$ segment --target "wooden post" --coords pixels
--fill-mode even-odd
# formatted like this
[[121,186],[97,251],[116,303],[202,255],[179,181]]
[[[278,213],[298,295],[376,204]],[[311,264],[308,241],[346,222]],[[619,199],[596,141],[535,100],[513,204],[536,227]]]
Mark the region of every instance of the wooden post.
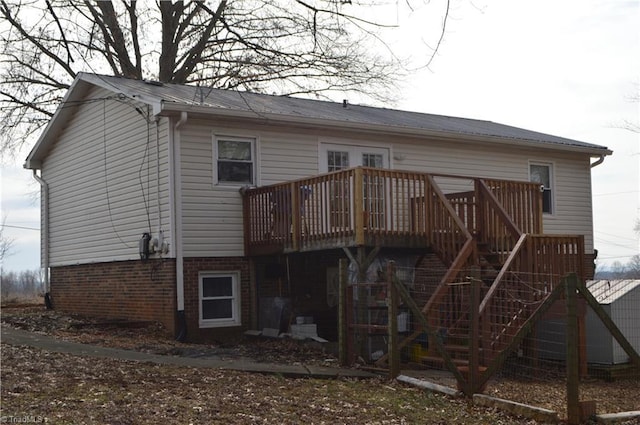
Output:
[[355,241],[356,245],[360,246],[364,245],[364,206],[363,179],[363,168],[359,167],[354,169],[354,187],[353,200],[354,204],[353,213],[354,211]]
[[[367,283],[367,272],[368,266],[365,246],[359,246],[357,249],[357,260],[356,264],[358,269],[357,276],[357,307],[355,324],[362,325],[368,324],[369,320],[368,311],[368,300],[369,292],[365,283]],[[355,331],[356,337],[357,354],[365,359],[369,358],[367,347],[367,343],[369,335],[367,329],[360,327]]]
[[397,319],[398,313],[398,297],[396,287],[394,283],[395,268],[395,264],[393,261],[389,261],[387,265],[387,280],[388,284],[387,295],[388,319],[388,334],[389,338],[388,342],[389,366],[389,377],[394,380],[400,373],[400,355],[398,347],[398,323]]
[[243,210],[243,227],[244,235],[243,233],[244,245],[244,255],[249,257],[251,246],[251,220],[252,218],[250,212],[250,196],[245,189],[241,190]]
[[579,360],[579,342],[577,308],[577,275],[573,273],[565,277],[566,283],[566,298],[567,320],[567,339],[566,343],[567,351],[566,365],[567,371],[567,411],[569,424],[580,424],[579,385],[579,373],[580,369]]
[[469,367],[468,395],[471,395],[478,391],[479,371],[479,338],[480,334],[479,317],[480,293],[480,285],[483,283],[480,279],[480,271],[478,267],[473,267],[469,269],[470,291],[470,318]]
[[485,216],[484,200],[482,194],[481,187],[480,189],[479,179],[474,179],[474,187],[475,205],[476,223],[476,227],[483,232],[480,236],[485,238],[489,236],[484,233],[486,229]]
[[299,244],[301,236],[301,217],[300,192],[296,183],[292,182],[289,189],[291,194],[290,198],[291,200],[291,213],[292,227],[291,231],[292,243],[292,248],[295,252],[299,250]]
[[588,375],[587,348],[586,333],[586,307],[583,302],[579,305],[582,307],[578,309],[578,324],[579,342],[580,374],[580,378],[586,378]]
[[348,363],[348,351],[347,347],[348,327],[346,310],[347,306],[347,259],[339,259],[339,288],[338,311],[338,334],[339,356],[339,361],[341,365],[346,366]]

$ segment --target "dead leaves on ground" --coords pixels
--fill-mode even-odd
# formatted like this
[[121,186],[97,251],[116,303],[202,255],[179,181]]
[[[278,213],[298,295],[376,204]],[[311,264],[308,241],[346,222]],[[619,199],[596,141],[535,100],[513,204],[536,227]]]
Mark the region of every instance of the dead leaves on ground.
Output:
[[525,423],[488,410],[471,407],[465,401],[454,401],[413,388],[379,380],[342,380],[288,379],[277,376],[208,369],[181,368],[118,360],[89,358],[57,353],[48,353],[32,348],[2,344],[2,416],[16,416],[37,415],[55,423],[154,424],[158,423],[291,424],[345,424],[360,423],[383,424],[442,423],[478,424],[487,423],[520,424]]
[[[453,400],[395,383],[382,381],[285,379],[281,377],[228,371],[190,369],[50,353],[24,347],[15,347],[2,344],[2,416],[41,415],[56,423],[106,423],[115,424],[168,422],[173,423],[376,423],[384,424],[417,423],[526,423],[499,413],[477,408],[464,401]],[[66,315],[38,307],[2,308],[2,320],[4,324],[77,342],[136,350],[156,354],[201,357],[243,358],[274,363],[336,366],[336,358],[320,349],[318,345],[283,339],[246,339],[235,345],[207,344],[186,344],[173,341],[159,324],[151,324],[138,328],[124,327],[100,320]],[[566,397],[563,379],[516,380],[504,378],[490,380],[486,394],[557,411],[561,417],[566,416]],[[640,387],[636,379],[607,382],[596,380],[580,384],[581,400],[596,400],[598,413],[640,410]]]

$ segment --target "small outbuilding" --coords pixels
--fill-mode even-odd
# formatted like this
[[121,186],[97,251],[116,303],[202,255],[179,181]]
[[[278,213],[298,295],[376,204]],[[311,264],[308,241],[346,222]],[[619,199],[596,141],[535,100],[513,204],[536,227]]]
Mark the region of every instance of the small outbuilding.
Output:
[[[587,286],[594,297],[600,304],[636,351],[640,353],[640,279],[626,279],[624,280],[595,280],[587,282]],[[617,364],[630,362],[628,356],[592,309],[589,308],[586,317],[587,343],[587,354],[588,362],[600,364]]]
[[[640,353],[640,279],[628,279],[624,280],[587,280],[587,287],[591,293],[636,351]],[[597,315],[586,303],[581,303],[582,308],[586,309],[585,325],[587,362],[591,364],[609,365],[629,363],[629,357]],[[554,315],[545,318],[537,325],[537,337],[539,341],[539,351],[542,358],[564,361],[566,357],[566,319],[563,312],[556,311]]]

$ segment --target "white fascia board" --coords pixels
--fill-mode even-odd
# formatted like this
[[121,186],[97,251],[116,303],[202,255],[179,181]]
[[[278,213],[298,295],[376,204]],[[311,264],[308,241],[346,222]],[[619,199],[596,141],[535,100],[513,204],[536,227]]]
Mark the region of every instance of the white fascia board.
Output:
[[152,107],[152,112],[153,116],[157,116],[161,113],[163,101],[157,98],[154,98],[138,94],[132,94],[122,93],[126,96],[134,100],[148,105]]
[[396,135],[420,137],[427,137],[452,140],[489,143],[502,145],[526,147],[540,149],[547,149],[555,151],[572,152],[598,157],[602,155],[610,155],[614,152],[606,148],[579,146],[549,142],[465,133],[458,133],[442,131],[372,124],[304,117],[290,115],[266,113],[258,113],[251,111],[241,111],[224,108],[215,108],[210,106],[186,105],[169,102],[162,102],[162,114],[169,115],[184,111],[192,114],[251,120],[255,122],[285,125],[303,125],[321,128],[348,129],[353,131],[370,132],[378,134]]

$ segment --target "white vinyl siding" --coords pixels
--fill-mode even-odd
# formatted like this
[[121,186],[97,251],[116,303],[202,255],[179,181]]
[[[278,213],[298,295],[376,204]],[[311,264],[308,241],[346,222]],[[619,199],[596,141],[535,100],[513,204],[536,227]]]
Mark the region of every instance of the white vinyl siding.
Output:
[[[139,259],[138,242],[143,232],[151,230],[155,237],[159,223],[156,154],[156,130],[154,122],[148,128],[144,119],[131,105],[112,99],[104,99],[113,93],[95,89],[88,93],[88,98],[103,99],[82,103],[53,146],[42,167],[42,176],[49,186],[49,231],[50,265],[55,266],[81,263]],[[169,221],[167,150],[167,127],[165,118],[160,127],[160,182],[159,191],[165,240],[171,241]]]
[[[312,176],[319,173],[321,146],[329,140],[340,140],[340,144],[351,144],[361,146],[389,146],[392,169],[525,181],[529,181],[529,165],[531,161],[554,164],[555,182],[554,192],[556,212],[543,218],[545,232],[552,234],[585,234],[586,251],[593,252],[590,174],[589,159],[585,156],[519,148],[497,148],[486,144],[376,136],[349,138],[342,134],[314,134],[310,132],[276,129],[266,130],[244,126],[238,129],[216,127],[205,121],[190,120],[182,130],[183,210],[184,256],[244,256],[241,197],[236,186],[231,188],[214,185],[212,181],[213,166],[212,135],[222,134],[256,139],[257,183],[261,186]],[[456,188],[451,185],[451,190],[468,190],[467,186]]]
[[543,215],[543,231],[548,234],[577,234],[585,236],[585,251],[590,254],[593,250],[593,224],[591,192],[591,170],[588,156],[539,150],[531,150],[520,148],[505,148],[497,149],[488,145],[445,142],[426,142],[417,140],[407,144],[394,144],[394,158],[401,158],[394,161],[393,168],[397,169],[475,177],[482,177],[511,180],[529,181],[529,166],[531,162],[553,164],[554,182],[554,203],[556,210],[553,215]]
[[215,169],[212,137],[216,135],[255,140],[256,164],[256,179],[259,185],[266,185],[313,175],[317,174],[317,138],[283,133],[212,127],[208,121],[189,120],[181,132],[182,204],[184,256],[189,257],[219,257],[244,256],[242,201],[239,191],[241,184],[214,184],[212,177]]

